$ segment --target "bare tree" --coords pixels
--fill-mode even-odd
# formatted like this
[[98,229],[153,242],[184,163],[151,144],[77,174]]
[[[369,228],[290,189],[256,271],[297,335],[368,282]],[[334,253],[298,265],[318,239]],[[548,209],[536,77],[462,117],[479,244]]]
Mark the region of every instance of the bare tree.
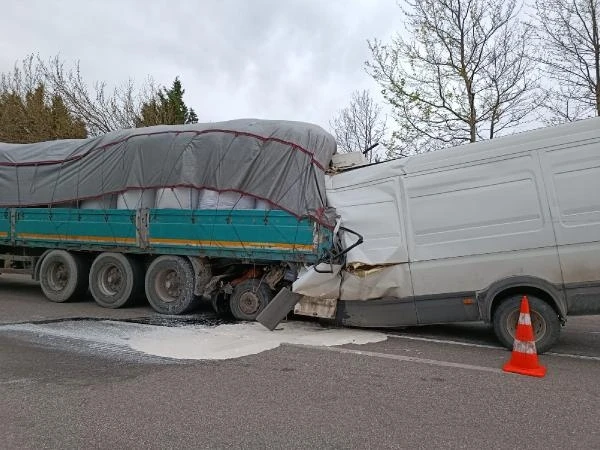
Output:
[[[341,110],[330,124],[336,137],[339,149],[343,152],[365,151],[381,141],[384,138],[386,130],[386,118],[383,117],[381,107],[375,103],[368,91],[364,90],[362,92],[358,91],[353,92],[349,106]],[[378,158],[372,148],[368,153],[370,163]]]
[[58,57],[54,57],[46,64],[38,58],[38,63],[43,75],[51,89],[63,98],[72,113],[83,120],[86,124],[90,135],[98,135],[119,129],[135,127],[143,104],[153,99],[159,90],[150,77],[139,90],[131,78],[125,83],[110,90],[105,82],[96,82],[91,89],[84,80],[78,61],[73,68],[65,68],[64,62]]
[[[83,123],[88,135],[97,136],[114,130],[161,124],[196,123],[198,118],[193,108],[189,108],[183,101],[184,88],[177,76],[171,88],[158,87],[149,76],[140,87],[131,79],[119,86],[110,89],[106,82],[97,82],[90,87],[84,79],[78,61],[72,66],[67,66],[57,55],[46,62],[36,55],[30,55],[15,65],[12,71],[0,74],[0,95],[11,94],[6,99],[6,104],[13,104],[18,98],[26,104],[26,94],[34,92],[41,86],[45,97],[50,102],[57,98],[61,100],[60,108],[66,107],[68,113],[79,124]],[[14,105],[13,111],[19,109]]]
[[571,121],[591,116],[600,116],[600,34],[599,30],[600,4],[599,0],[536,0],[535,4],[538,17],[537,29],[541,47],[545,50],[541,56],[545,73],[552,82],[549,88],[550,100],[548,107],[551,113],[551,122],[560,122]]
[[39,65],[34,55],[30,55],[23,59],[20,63],[16,63],[11,71],[0,74],[0,92],[5,93],[14,93],[24,98],[25,93],[34,91],[39,85],[45,81]]
[[368,42],[373,58],[366,63],[367,70],[382,87],[384,96],[394,109],[394,116],[398,125],[393,134],[393,145],[399,153],[407,153],[434,150],[441,147],[492,138],[526,121],[542,101],[534,63],[527,53],[527,44],[532,34],[531,28],[517,19],[519,8],[515,0],[408,0],[406,12],[408,40],[397,34],[388,45],[376,39]]

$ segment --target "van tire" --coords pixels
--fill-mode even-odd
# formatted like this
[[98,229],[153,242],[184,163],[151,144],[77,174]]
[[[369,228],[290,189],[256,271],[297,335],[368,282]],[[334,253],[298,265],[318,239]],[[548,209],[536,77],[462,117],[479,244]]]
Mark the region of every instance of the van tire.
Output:
[[[532,324],[534,331],[536,349],[538,354],[544,353],[554,346],[559,339],[561,327],[559,317],[555,310],[546,302],[534,296],[528,296],[528,300]],[[507,298],[501,302],[494,312],[492,321],[495,335],[505,348],[512,350],[516,328],[516,324],[518,320],[522,295]]]
[[51,250],[44,258],[40,266],[40,283],[41,289],[46,298],[52,302],[61,303],[72,301],[86,294],[88,286],[88,270],[89,266],[86,259],[82,256],[62,250]]

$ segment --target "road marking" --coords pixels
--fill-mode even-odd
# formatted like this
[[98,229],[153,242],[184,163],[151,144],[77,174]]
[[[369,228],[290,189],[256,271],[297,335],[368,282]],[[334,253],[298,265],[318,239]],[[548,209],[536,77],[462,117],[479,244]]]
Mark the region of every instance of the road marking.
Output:
[[563,331],[561,332],[572,334],[600,334],[600,332],[590,331],[582,330],[570,329],[566,329]]
[[[463,346],[479,348],[499,349],[503,350],[505,347],[485,344],[480,344],[449,340],[404,335],[400,334],[385,334],[389,337],[394,338],[428,342]],[[586,360],[600,361],[600,357],[594,356],[572,354],[555,352],[547,352],[543,354],[545,355]]]
[[296,347],[335,352],[345,354],[351,354],[374,357],[399,361],[411,362],[439,366],[471,370],[495,373],[503,373],[502,370],[495,368],[458,363],[420,358],[407,356],[360,350],[351,349],[339,347],[325,347],[308,345],[286,344]]
[[420,341],[449,344],[456,345],[472,347],[481,348],[499,349],[503,349],[504,347],[494,345],[484,344],[478,344],[458,341],[421,337],[415,336],[411,336],[400,334],[386,334],[388,337]]
[[547,352],[542,355],[543,356],[547,355],[552,356],[554,356],[570,358],[577,359],[587,360],[600,361],[600,357],[583,355],[571,354],[563,353],[551,352]]
[[0,381],[0,385],[17,384],[31,384],[32,382],[32,380],[26,378],[22,378],[20,379],[16,379],[4,381]]

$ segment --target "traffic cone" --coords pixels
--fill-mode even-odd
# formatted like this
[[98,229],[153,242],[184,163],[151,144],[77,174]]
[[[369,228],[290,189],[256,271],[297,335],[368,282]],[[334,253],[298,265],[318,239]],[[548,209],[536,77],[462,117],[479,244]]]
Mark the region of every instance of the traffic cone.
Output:
[[512,355],[510,361],[504,365],[503,370],[509,372],[538,377],[544,377],[546,373],[546,368],[538,363],[538,359],[535,344],[534,334],[531,322],[528,300],[524,295],[521,302],[520,313],[513,348]]

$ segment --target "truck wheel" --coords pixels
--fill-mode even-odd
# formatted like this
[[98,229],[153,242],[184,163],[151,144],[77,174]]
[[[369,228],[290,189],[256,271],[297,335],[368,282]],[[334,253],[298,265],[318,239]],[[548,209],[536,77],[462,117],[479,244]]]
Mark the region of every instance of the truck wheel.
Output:
[[119,253],[102,253],[96,257],[91,267],[89,278],[89,284],[91,293],[95,301],[101,306],[107,308],[118,308],[131,304],[143,294],[144,279],[142,266],[130,257]]
[[194,272],[191,263],[185,258],[177,256],[165,255],[157,258],[151,263],[146,273],[145,282],[145,291],[150,304],[157,312],[164,314],[181,314],[191,311],[197,304],[197,300],[194,294]]
[[73,300],[77,297],[85,294],[88,286],[88,281],[87,270],[89,267],[86,261],[82,256],[70,253],[63,250],[51,250],[43,260],[40,267],[40,283],[43,294],[51,301],[61,303]]
[[257,279],[249,279],[242,282],[235,287],[230,298],[230,307],[232,315],[239,320],[255,321],[254,320],[273,298],[273,293],[267,284]]
[[[546,352],[558,341],[561,327],[558,315],[550,305],[537,297],[528,296],[532,324],[537,352],[540,354]],[[516,296],[505,299],[498,307],[495,311],[493,317],[493,325],[495,334],[501,343],[509,349],[513,349],[516,328],[520,313],[520,305],[522,296]]]

